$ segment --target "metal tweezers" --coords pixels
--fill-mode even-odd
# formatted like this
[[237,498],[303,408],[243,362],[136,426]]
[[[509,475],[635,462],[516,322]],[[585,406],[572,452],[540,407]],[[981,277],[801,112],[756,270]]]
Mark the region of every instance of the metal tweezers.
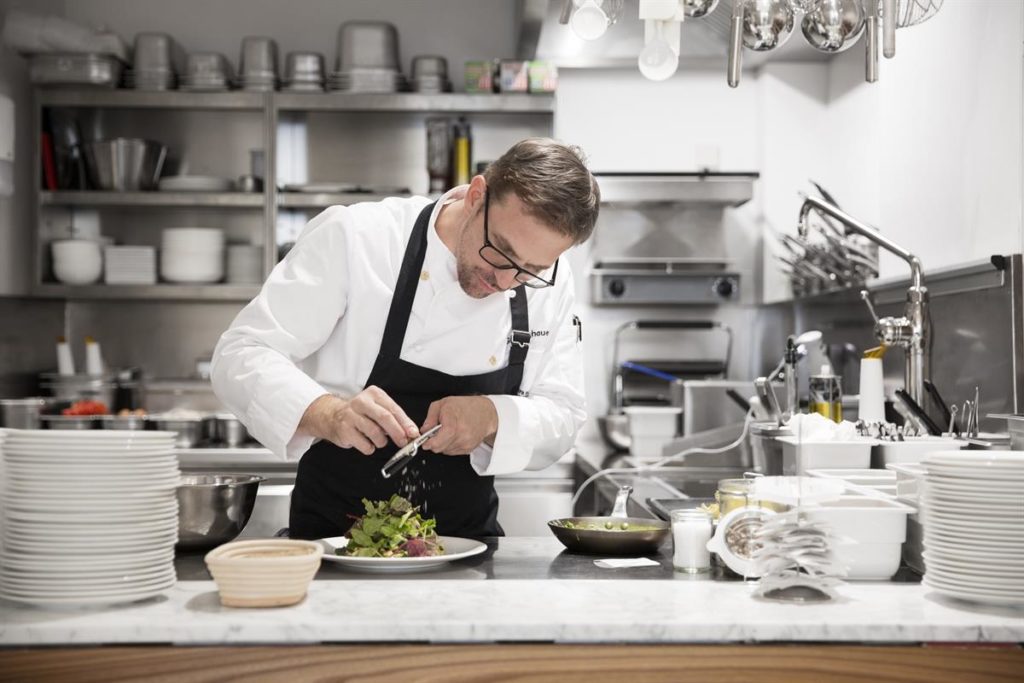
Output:
[[403,469],[412,459],[418,452],[420,446],[433,436],[442,426],[438,424],[409,443],[394,454],[384,465],[381,470],[381,475],[385,478],[389,478]]

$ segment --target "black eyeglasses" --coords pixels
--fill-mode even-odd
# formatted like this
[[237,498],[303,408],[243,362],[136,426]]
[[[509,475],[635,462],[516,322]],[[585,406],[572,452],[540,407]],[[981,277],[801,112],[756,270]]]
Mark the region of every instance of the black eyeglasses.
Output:
[[489,202],[489,193],[485,193],[484,242],[479,252],[482,259],[494,268],[501,270],[516,270],[515,280],[519,283],[532,288],[543,288],[553,286],[557,275],[558,265],[557,259],[550,280],[544,278],[523,268],[492,244],[489,239],[488,232]]

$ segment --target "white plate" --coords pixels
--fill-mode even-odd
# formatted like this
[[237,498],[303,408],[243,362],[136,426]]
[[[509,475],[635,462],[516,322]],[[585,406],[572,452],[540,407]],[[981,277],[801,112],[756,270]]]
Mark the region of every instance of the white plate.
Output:
[[922,582],[925,586],[933,589],[942,594],[961,599],[995,605],[1013,605],[1024,604],[1024,591],[1012,592],[994,591],[966,586],[925,576]]
[[151,444],[169,441],[173,443],[178,433],[174,432],[139,429],[135,430],[117,431],[98,429],[91,430],[71,429],[11,429],[7,435],[7,443],[53,443],[58,441],[76,443],[103,443],[107,442],[128,443],[134,442]]
[[31,446],[9,447],[4,445],[4,458],[30,462],[37,462],[40,458],[61,459],[72,463],[79,461],[109,460],[113,464],[120,463],[125,458],[134,458],[161,464],[174,457],[176,452],[174,448],[162,445],[150,447],[127,447],[115,445],[105,445],[76,448],[61,445],[53,446]]
[[1024,581],[1016,580],[1003,576],[996,576],[964,572],[954,570],[929,564],[926,571],[938,580],[979,589],[998,591],[1018,592],[1024,595]]
[[926,534],[923,543],[925,549],[942,552],[961,553],[970,553],[987,557],[996,556],[1017,559],[1024,562],[1024,550],[1018,545],[1016,549],[1007,549],[1006,544],[995,541],[982,541],[974,542],[958,540],[952,541]]
[[[132,550],[108,553],[100,556],[76,557],[74,567],[88,571],[117,570],[129,570],[142,566],[150,566],[166,562],[174,562],[174,547],[168,547],[140,552]],[[7,552],[2,565],[18,569],[43,571],[61,568],[69,562],[69,554],[56,544],[47,552],[28,555]]]
[[953,507],[960,509],[988,509],[1009,507],[1019,509],[1024,505],[1024,494],[1007,492],[1007,493],[974,492],[959,490],[945,491],[932,485],[922,494],[940,508]]
[[1002,495],[1020,495],[1020,488],[1018,482],[1008,482],[996,480],[965,479],[961,477],[934,474],[926,475],[925,486],[958,494],[962,492],[968,492],[975,496],[992,492]]
[[56,590],[64,592],[74,592],[78,590],[97,590],[116,587],[142,587],[165,581],[175,575],[174,567],[170,566],[142,572],[126,573],[105,572],[74,575],[34,575],[18,574],[5,570],[0,576],[0,584],[13,590],[24,591],[34,590],[43,591]]
[[323,539],[319,541],[324,548],[323,560],[339,564],[346,568],[357,571],[377,573],[394,573],[422,571],[439,567],[454,561],[474,556],[486,551],[487,547],[484,543],[470,539],[446,536],[438,536],[440,541],[445,550],[445,554],[440,556],[397,558],[373,558],[342,556],[335,554],[336,545],[332,545],[332,541],[338,542],[338,539]]
[[920,515],[926,527],[931,526],[939,530],[945,528],[958,529],[966,531],[996,532],[1003,533],[1007,539],[1013,539],[1024,540],[1024,520],[1017,520],[1009,518],[1004,521],[974,521],[960,517],[953,517],[926,510]]
[[940,551],[934,551],[924,550],[921,555],[929,562],[950,570],[971,573],[990,574],[994,576],[1000,576],[1021,577],[1020,564],[1016,562],[997,563],[987,557],[979,560],[977,555],[964,554],[966,556],[958,556]]
[[176,489],[180,483],[180,476],[174,473],[156,476],[126,477],[122,478],[96,477],[89,478],[57,475],[50,477],[28,476],[10,473],[7,486],[9,491],[23,490],[27,491],[60,492],[67,490],[78,492],[79,488],[98,493],[109,491],[121,492],[134,490],[138,492],[169,489]]
[[998,482],[1014,481],[1015,482],[1024,481],[1024,468],[1014,467],[988,467],[984,468],[958,467],[934,464],[927,464],[928,477],[941,476],[951,479],[978,481],[980,480]]
[[115,538],[127,540],[143,539],[152,536],[162,537],[162,535],[178,529],[178,519],[171,519],[166,521],[143,525],[124,525],[120,526],[106,525],[77,526],[73,528],[61,528],[56,525],[47,527],[36,524],[16,525],[9,519],[5,524],[3,532],[6,537],[30,541],[35,540],[41,541],[46,540],[59,543],[67,539],[98,539]]
[[173,471],[177,469],[177,454],[165,454],[145,454],[127,459],[120,455],[105,459],[90,457],[82,458],[78,456],[69,457],[57,465],[53,463],[54,458],[35,455],[24,456],[7,454],[6,461],[8,468],[28,473],[36,472],[52,473],[55,467],[59,467],[61,471],[77,474],[102,474],[106,475],[129,474]]
[[924,464],[929,467],[933,465],[964,468],[970,470],[979,470],[983,468],[1004,468],[1015,469],[1024,475],[1024,451],[961,451],[945,451],[929,454],[924,460]]
[[[54,525],[60,528],[69,529],[78,524],[90,525],[97,524],[123,523],[127,516],[122,513],[76,513],[72,515],[56,513],[41,513],[12,509],[6,511],[6,518],[9,522],[14,520],[45,525]],[[140,524],[163,521],[167,519],[177,517],[177,509],[172,503],[144,514],[137,513],[130,516],[132,522]]]
[[292,184],[285,184],[282,189],[285,192],[292,192],[317,194],[324,193],[328,194],[337,193],[350,193],[359,191],[359,186],[353,183],[329,182],[320,182],[318,183]]
[[154,585],[128,589],[112,589],[96,591],[85,591],[77,593],[56,596],[50,595],[48,591],[38,592],[13,591],[0,586],[0,597],[8,600],[27,604],[46,605],[91,605],[118,604],[128,602],[133,602],[162,594],[175,585],[176,579],[172,577]]
[[158,549],[175,546],[177,539],[177,531],[135,539],[85,539],[81,542],[74,538],[64,539],[58,541],[41,539],[35,541],[12,537],[5,532],[2,543],[6,552],[16,552],[30,554],[36,551],[43,552],[52,552],[55,545],[65,550],[65,557],[76,554],[88,557],[102,557],[112,552],[131,552],[146,549]]
[[[233,179],[208,176],[194,176],[182,175],[180,176],[171,176],[160,178],[158,185],[159,191],[206,192],[230,192],[234,190],[234,184]],[[219,89],[224,90],[227,86],[221,85]]]

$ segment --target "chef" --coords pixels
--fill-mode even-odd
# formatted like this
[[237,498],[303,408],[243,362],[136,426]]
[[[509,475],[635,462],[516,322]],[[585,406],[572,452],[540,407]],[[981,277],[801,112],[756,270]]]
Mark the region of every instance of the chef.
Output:
[[[564,251],[589,239],[598,215],[599,189],[578,148],[538,137],[519,142],[468,184],[452,189],[435,202],[419,196],[331,207],[310,221],[294,247],[273,270],[257,297],[241,311],[217,344],[211,369],[214,392],[266,447],[299,463],[291,502],[289,532],[293,538],[311,539],[341,535],[364,510],[361,499],[382,500],[400,492],[436,522],[440,534],[469,537],[501,535],[493,476],[549,466],[570,448],[585,418],[579,320],[574,314],[574,282]],[[381,467],[402,445],[437,425],[441,425],[409,466],[393,478],[382,477]]]

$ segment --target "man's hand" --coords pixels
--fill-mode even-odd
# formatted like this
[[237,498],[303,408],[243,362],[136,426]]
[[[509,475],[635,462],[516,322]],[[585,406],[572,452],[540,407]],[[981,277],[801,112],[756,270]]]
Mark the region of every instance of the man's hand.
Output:
[[431,404],[420,432],[424,432],[438,424],[442,425],[441,429],[423,444],[422,449],[449,455],[461,455],[469,453],[483,442],[494,437],[498,428],[498,416],[493,402],[484,396],[457,396],[444,398]]
[[389,438],[401,447],[420,434],[416,425],[397,404],[383,390],[371,385],[350,400],[331,395],[324,395],[315,400],[306,410],[299,424],[299,431],[311,436],[327,440],[342,448],[353,448],[368,456],[378,448],[385,446]]

